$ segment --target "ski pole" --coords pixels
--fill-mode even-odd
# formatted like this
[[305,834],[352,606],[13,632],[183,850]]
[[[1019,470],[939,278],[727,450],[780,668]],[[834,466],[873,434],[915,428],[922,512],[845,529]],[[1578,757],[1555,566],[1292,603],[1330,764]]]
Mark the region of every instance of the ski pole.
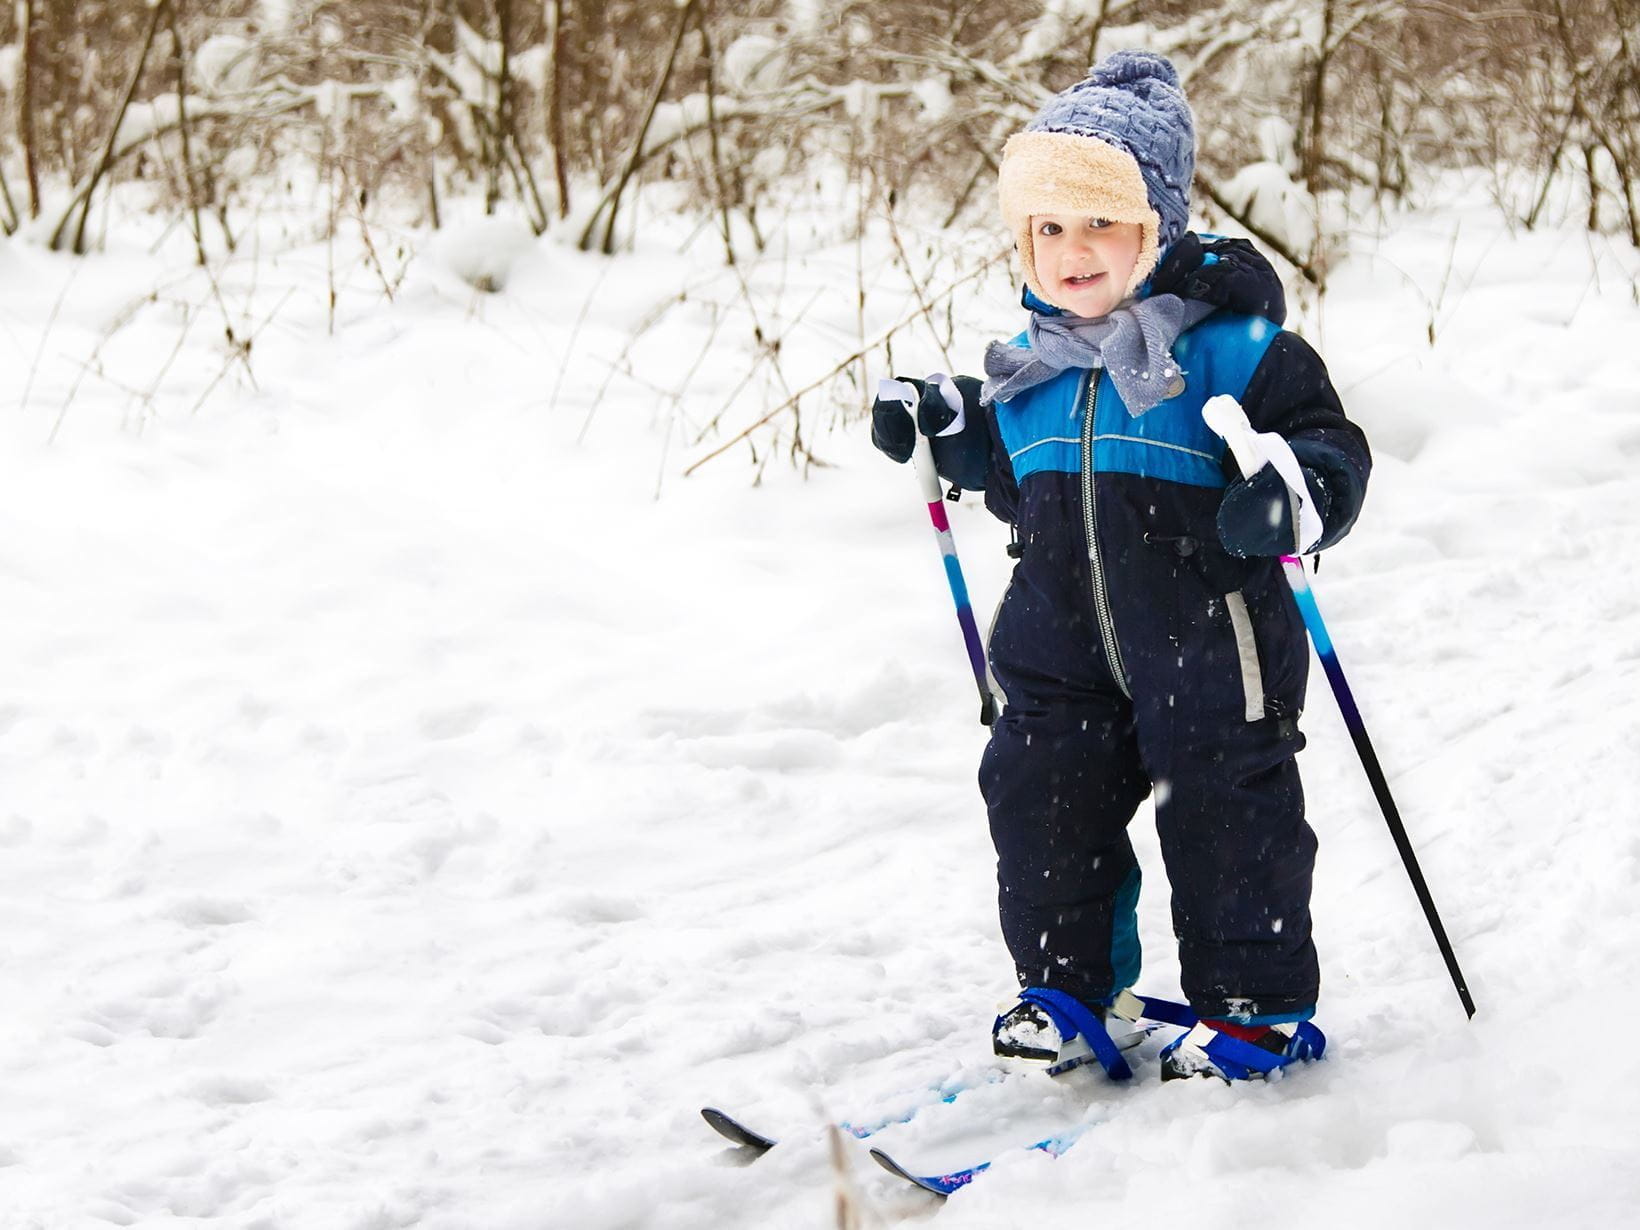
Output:
[[[1303,559],[1297,555],[1282,555],[1280,564],[1318,655],[1364,769],[1467,1015],[1473,1018],[1475,1006],[1376,755],[1311,588]],[[1258,434],[1253,431],[1240,404],[1232,397],[1222,395],[1211,398],[1201,413],[1208,426],[1225,439],[1244,476],[1250,476],[1267,463],[1273,463],[1290,486],[1302,491],[1302,476],[1295,467],[1274,461]]]
[[[928,514],[936,536],[966,649],[981,701],[980,722],[988,727],[995,721],[995,699],[988,684],[986,660],[945,507],[945,503],[928,438],[919,431],[914,431],[915,439],[912,459]],[[884,379],[879,382],[878,398],[900,401],[915,421],[918,397],[915,387],[900,380]],[[939,384],[945,377],[935,375],[928,383]]]

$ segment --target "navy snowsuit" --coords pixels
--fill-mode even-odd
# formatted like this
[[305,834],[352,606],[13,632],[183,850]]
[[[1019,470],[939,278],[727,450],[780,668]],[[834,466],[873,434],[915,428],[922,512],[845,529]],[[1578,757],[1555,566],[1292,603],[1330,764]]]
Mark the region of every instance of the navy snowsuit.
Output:
[[1236,559],[1222,547],[1215,519],[1227,484],[1240,477],[1223,443],[1201,420],[1202,405],[1215,393],[1235,395],[1256,429],[1284,435],[1324,495],[1325,547],[1344,535],[1359,508],[1371,462],[1364,435],[1345,416],[1321,360],[1305,342],[1270,320],[1221,308],[1180,337],[1174,349],[1186,387],[1139,417],[1131,416],[1106,374],[1072,369],[1000,405],[941,450],[977,486],[981,446],[985,504],[1016,528],[1020,554],[988,639],[989,666],[1005,700],[978,774],[997,854],[1002,929],[1022,984],[1054,987],[1099,1004],[1136,981],[1141,963],[1135,914],[1141,875],[1125,828],[1144,797],[1153,794],[1186,995],[1198,1014],[1256,1024],[1307,1019],[1314,1011],[1320,979],[1308,911],[1316,838],[1307,824],[1295,755],[1305,743],[1296,723],[1304,701],[1309,645],[1276,558]]

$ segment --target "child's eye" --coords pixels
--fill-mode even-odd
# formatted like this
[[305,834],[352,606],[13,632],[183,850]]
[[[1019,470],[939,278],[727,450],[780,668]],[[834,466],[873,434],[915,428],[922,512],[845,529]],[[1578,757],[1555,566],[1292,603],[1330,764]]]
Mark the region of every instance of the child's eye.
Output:
[[1062,229],[1058,223],[1050,221],[1043,222],[1039,229],[1039,234],[1043,236],[1053,236],[1061,233]]
[[1101,218],[1093,218],[1089,220],[1089,224],[1092,229],[1099,230],[1105,229],[1114,224],[1110,220]]

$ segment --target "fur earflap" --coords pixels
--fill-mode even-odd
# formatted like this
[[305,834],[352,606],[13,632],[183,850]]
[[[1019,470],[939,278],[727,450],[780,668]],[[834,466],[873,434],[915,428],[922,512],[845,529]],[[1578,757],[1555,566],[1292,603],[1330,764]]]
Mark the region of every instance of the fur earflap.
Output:
[[1036,278],[1030,218],[1033,214],[1065,213],[1140,224],[1143,233],[1140,254],[1122,298],[1130,296],[1154,270],[1158,257],[1159,218],[1148,200],[1144,181],[1135,158],[1095,138],[1066,133],[1027,131],[1011,136],[1004,148],[999,179],[999,197],[1004,224],[1013,232],[1024,278],[1034,294],[1048,302],[1054,302]]

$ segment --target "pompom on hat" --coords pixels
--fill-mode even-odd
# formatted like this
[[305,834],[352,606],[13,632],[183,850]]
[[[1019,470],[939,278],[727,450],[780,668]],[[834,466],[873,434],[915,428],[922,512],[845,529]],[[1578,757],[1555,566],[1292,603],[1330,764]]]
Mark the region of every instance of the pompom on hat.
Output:
[[1142,225],[1141,251],[1123,298],[1132,294],[1154,270],[1161,252],[1187,230],[1195,154],[1194,120],[1173,66],[1165,57],[1145,51],[1118,51],[1093,68],[1086,79],[1052,97],[1031,121],[1005,144],[998,178],[1002,221],[1013,232],[1026,283],[1039,298],[1048,298],[1036,278],[1030,220],[1033,214],[1068,213]]

